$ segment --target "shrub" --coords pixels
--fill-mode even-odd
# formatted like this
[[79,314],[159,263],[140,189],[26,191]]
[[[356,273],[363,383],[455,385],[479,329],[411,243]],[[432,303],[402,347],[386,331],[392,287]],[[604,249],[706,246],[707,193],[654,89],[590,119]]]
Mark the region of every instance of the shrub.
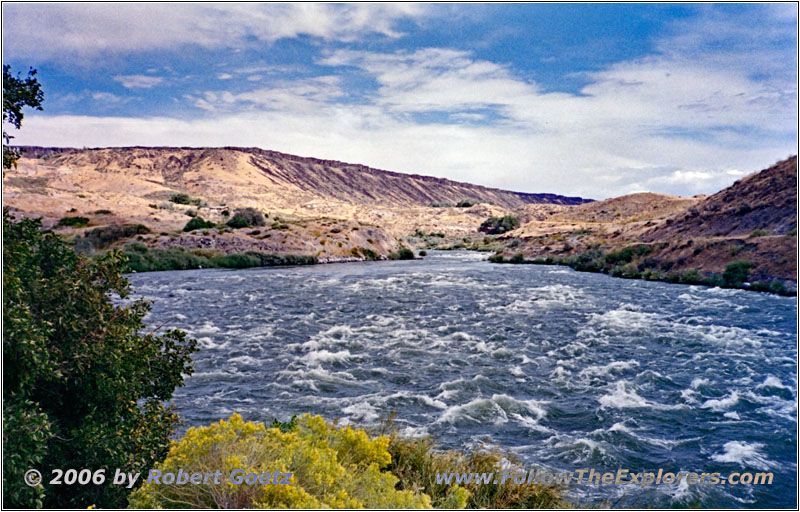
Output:
[[56,227],[68,227],[79,228],[87,226],[89,222],[89,218],[78,216],[72,216],[68,217],[64,217],[59,220]]
[[427,251],[423,250],[422,250],[417,254],[421,257],[423,257],[427,256]]
[[227,225],[233,228],[239,228],[261,226],[266,226],[266,220],[264,214],[254,208],[244,208],[235,210],[234,216],[227,222]]
[[168,331],[162,335],[140,334],[149,305],[139,300],[116,306],[110,296],[129,297],[130,285],[123,275],[126,260],[118,250],[92,260],[74,251],[63,239],[51,233],[41,233],[39,220],[13,221],[4,211],[3,228],[3,421],[3,507],[84,508],[91,505],[108,508],[124,508],[129,489],[112,485],[41,486],[29,489],[21,478],[26,469],[36,467],[47,477],[53,468],[118,468],[127,472],[144,472],[166,455],[177,416],[165,405],[186,375],[191,375],[191,356],[197,344],[179,331]]
[[749,238],[753,238],[758,237],[767,236],[771,234],[771,231],[767,229],[756,229],[750,233]]
[[414,260],[414,254],[412,250],[408,248],[403,246],[397,252],[393,252],[389,254],[389,259],[396,260]]
[[511,263],[520,264],[525,262],[524,254],[520,253],[516,253],[509,261]]
[[476,483],[461,485],[436,483],[436,473],[450,474],[493,473],[505,470],[513,473],[526,470],[515,456],[495,450],[478,448],[466,454],[439,450],[431,438],[407,439],[393,432],[390,436],[389,450],[392,462],[388,469],[399,478],[399,489],[417,489],[431,497],[431,504],[436,508],[504,509],[513,508],[564,508],[570,505],[563,499],[563,489],[556,485],[546,485],[531,483],[518,484]]
[[754,266],[751,262],[744,260],[740,260],[728,264],[723,274],[722,278],[725,285],[734,287],[739,286],[747,280],[749,276],[749,272]]
[[604,262],[611,265],[616,265],[620,263],[630,263],[636,258],[649,254],[653,250],[652,246],[645,244],[639,244],[626,247],[606,254],[603,258]]
[[190,197],[187,193],[178,193],[170,196],[170,201],[177,204],[182,204],[186,205],[193,204],[198,206],[202,203],[200,199]]
[[[355,430],[350,427],[336,428],[329,425],[319,416],[304,415],[296,420],[296,424],[287,431],[280,428],[269,428],[262,423],[245,422],[237,413],[228,420],[222,420],[207,427],[190,428],[182,440],[173,444],[166,459],[155,468],[165,472],[207,472],[210,468],[219,469],[224,476],[218,485],[213,480],[197,485],[144,485],[132,494],[130,502],[134,508],[162,508],[174,506],[208,508],[430,508],[430,497],[415,491],[394,489],[399,479],[385,469],[392,459],[388,449],[389,439],[385,437],[370,438],[363,430]],[[233,469],[243,469],[248,473],[291,473],[291,485],[269,484],[262,485],[230,484],[226,478]]]
[[504,261],[504,255],[500,253],[492,255],[487,260],[493,263],[503,263]]
[[474,206],[476,203],[475,201],[467,200],[461,200],[463,201],[459,201],[456,205],[456,207],[463,208]]
[[151,230],[146,226],[141,224],[129,225],[123,225],[111,224],[113,225],[99,227],[86,231],[81,238],[76,238],[75,243],[76,250],[87,252],[108,247],[117,241],[125,239],[138,235],[151,233]]
[[105,209],[101,209],[93,212],[94,214],[99,215],[111,215],[113,212],[111,210]]
[[491,217],[480,225],[479,231],[489,234],[501,234],[516,229],[520,226],[519,220],[516,217],[509,215],[501,217]]
[[216,225],[210,221],[206,221],[199,216],[195,216],[184,226],[183,231],[188,232],[195,230],[212,228]]

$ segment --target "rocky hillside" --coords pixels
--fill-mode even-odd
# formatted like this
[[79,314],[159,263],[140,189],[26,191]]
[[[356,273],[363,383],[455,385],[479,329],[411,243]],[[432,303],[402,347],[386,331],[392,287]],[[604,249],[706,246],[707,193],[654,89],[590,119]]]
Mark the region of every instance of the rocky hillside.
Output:
[[736,182],[731,186],[707,198],[661,225],[642,235],[644,240],[658,240],[679,238],[748,236],[757,231],[764,235],[785,235],[797,226],[797,157],[792,157],[761,171],[748,176]]
[[688,198],[648,193],[631,195],[570,207],[521,207],[518,211],[528,221],[518,229],[503,235],[506,247],[498,252],[498,259],[521,261],[542,260],[565,263],[581,270],[601,271],[624,277],[673,280],[679,282],[715,283],[722,279],[732,263],[748,270],[742,279],[778,290],[797,290],[797,158],[793,157],[746,177],[713,195]]

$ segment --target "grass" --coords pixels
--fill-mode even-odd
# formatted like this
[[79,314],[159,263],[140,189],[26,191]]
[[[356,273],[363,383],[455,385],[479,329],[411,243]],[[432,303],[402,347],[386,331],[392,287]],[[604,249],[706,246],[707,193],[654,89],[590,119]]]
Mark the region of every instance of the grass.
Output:
[[388,470],[400,480],[397,485],[399,489],[419,491],[429,495],[434,508],[453,508],[460,503],[471,509],[542,508],[572,508],[571,504],[564,498],[564,487],[556,485],[545,485],[532,483],[478,484],[474,483],[457,485],[436,482],[436,473],[459,473],[463,474],[496,472],[505,470],[514,472],[528,470],[517,457],[496,448],[478,447],[465,452],[440,449],[432,438],[407,438],[400,435],[391,427],[392,416],[379,432],[389,438],[389,449],[391,460]]

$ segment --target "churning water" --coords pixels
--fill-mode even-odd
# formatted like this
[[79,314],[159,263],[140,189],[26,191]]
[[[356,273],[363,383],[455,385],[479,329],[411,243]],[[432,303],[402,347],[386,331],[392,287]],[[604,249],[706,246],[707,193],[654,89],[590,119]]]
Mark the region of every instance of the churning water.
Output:
[[346,422],[373,425],[395,410],[397,425],[408,435],[432,435],[445,447],[464,447],[487,441],[513,451],[529,465],[558,471],[584,468],[710,472],[773,471],[772,486],[666,485],[642,489],[630,486],[584,486],[570,490],[576,501],[626,505],[794,508],[796,504],[797,336],[795,299],[751,292],[618,279],[551,266],[489,264],[483,254],[456,252],[430,254],[425,260],[325,265],[309,267],[163,272],[131,275],[135,293],[154,302],[148,325],[181,328],[199,340],[201,349],[195,356],[195,373],[175,395],[175,407],[189,425],[204,425],[239,411],[246,419],[269,421],[307,412]]

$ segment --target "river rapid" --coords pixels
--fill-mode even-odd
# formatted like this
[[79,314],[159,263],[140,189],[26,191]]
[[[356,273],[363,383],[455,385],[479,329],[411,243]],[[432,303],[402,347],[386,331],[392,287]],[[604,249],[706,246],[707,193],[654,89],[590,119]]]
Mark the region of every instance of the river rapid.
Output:
[[371,426],[396,411],[395,425],[408,436],[433,435],[443,447],[463,448],[482,443],[496,444],[517,454],[527,465],[559,471],[576,469],[691,472],[773,472],[772,486],[733,485],[571,486],[569,496],[577,502],[623,506],[796,507],[797,299],[753,292],[620,279],[553,266],[489,264],[484,253],[432,252],[424,260],[333,264],[307,267],[159,272],[130,275],[135,295],[154,302],[147,325],[184,329],[199,341],[194,373],[174,395],[175,408],[189,426],[207,424],[238,412],[250,420],[270,421],[308,412],[344,422]]

